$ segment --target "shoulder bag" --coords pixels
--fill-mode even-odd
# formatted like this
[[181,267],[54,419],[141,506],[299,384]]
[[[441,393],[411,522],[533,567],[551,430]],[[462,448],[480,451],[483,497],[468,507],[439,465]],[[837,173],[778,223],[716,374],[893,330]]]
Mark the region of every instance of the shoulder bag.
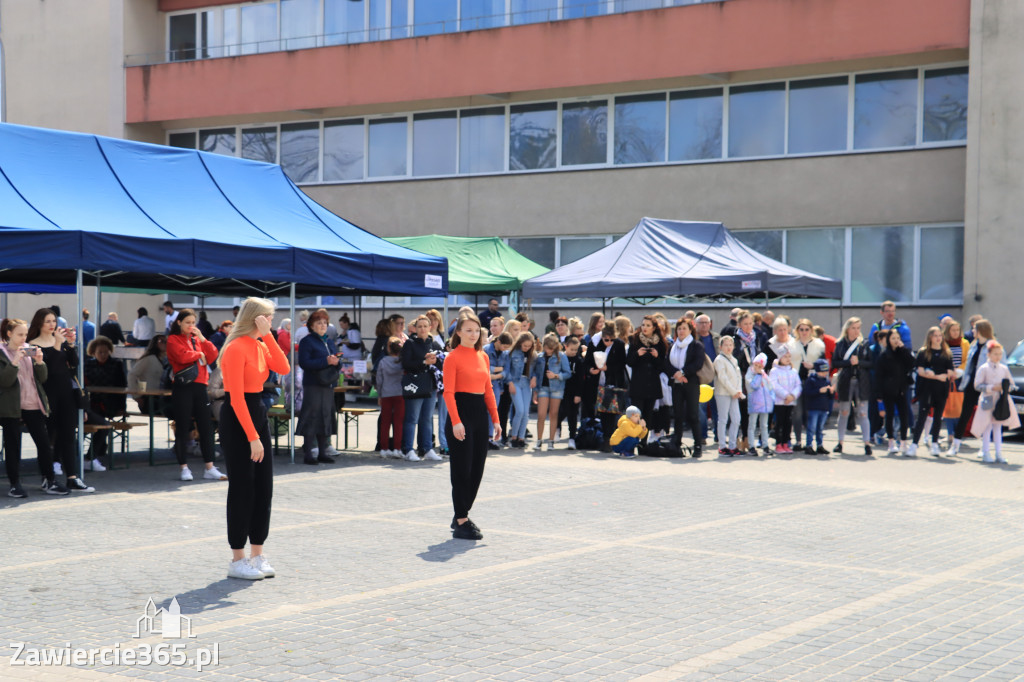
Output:
[[714,381],[716,374],[713,362],[707,354],[705,354],[704,362],[702,367],[697,373],[697,378],[700,384],[710,384]]
[[[329,365],[317,371],[317,378],[320,385],[326,387],[332,387],[338,384],[341,371],[341,367],[340,362],[334,365]],[[328,355],[330,357],[330,350],[326,343],[327,342],[323,342]]]

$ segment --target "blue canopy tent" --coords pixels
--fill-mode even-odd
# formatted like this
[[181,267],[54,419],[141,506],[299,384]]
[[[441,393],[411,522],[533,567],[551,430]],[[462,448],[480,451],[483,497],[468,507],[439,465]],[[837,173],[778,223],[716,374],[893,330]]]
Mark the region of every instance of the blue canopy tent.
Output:
[[290,296],[293,319],[295,296],[317,294],[442,296],[447,294],[447,259],[425,255],[383,240],[324,209],[297,188],[279,166],[201,152],[90,135],[0,123],[0,282],[77,286],[80,311],[82,285],[230,295]]

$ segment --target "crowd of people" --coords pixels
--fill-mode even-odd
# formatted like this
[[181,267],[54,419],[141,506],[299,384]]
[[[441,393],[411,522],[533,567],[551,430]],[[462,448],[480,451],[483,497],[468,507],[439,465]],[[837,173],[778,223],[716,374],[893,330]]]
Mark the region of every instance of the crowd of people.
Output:
[[[565,426],[569,449],[600,449],[631,458],[639,454],[702,457],[707,443],[715,440],[720,457],[796,454],[829,455],[824,432],[830,416],[837,416],[833,453],[873,455],[878,446],[892,455],[915,456],[922,445],[934,456],[956,456],[965,436],[981,437],[984,462],[1003,462],[1001,429],[1020,427],[1009,393],[1015,386],[991,324],[978,315],[965,325],[944,314],[915,350],[908,322],[897,317],[893,301],[882,304],[878,321],[868,325],[856,317],[846,318],[837,339],[810,320],[734,308],[721,332],[713,332],[710,315],[688,311],[675,321],[660,313],[644,315],[637,326],[626,316],[593,313],[588,324],[553,313],[542,333],[524,312],[505,320],[494,298],[478,317],[487,333],[483,349],[489,359],[492,385],[503,439],[491,438],[489,449],[526,448],[533,409],[536,413],[534,449],[551,449]],[[449,346],[439,312],[431,309],[408,324],[398,313],[378,323],[371,358],[381,409],[377,449],[383,457],[442,460],[449,446],[442,428],[434,439],[433,412],[445,423],[443,368]],[[846,437],[859,429],[861,444],[854,449]],[[948,433],[945,445],[940,435],[944,424]]]

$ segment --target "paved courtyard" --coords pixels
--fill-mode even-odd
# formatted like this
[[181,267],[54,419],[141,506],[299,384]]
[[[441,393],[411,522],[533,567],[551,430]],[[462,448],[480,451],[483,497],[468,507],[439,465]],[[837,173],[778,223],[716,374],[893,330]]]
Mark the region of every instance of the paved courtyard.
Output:
[[[266,548],[279,576],[254,583],[224,578],[229,557],[224,528],[226,483],[176,481],[174,466],[147,466],[139,454],[129,468],[86,474],[98,493],[47,498],[33,485],[28,500],[1,498],[0,631],[9,648],[0,679],[409,680],[1008,680],[1024,678],[1024,449],[1018,441],[1007,448],[1008,466],[982,465],[971,447],[954,460],[786,456],[773,459],[623,460],[597,453],[503,451],[492,455],[473,517],[486,537],[478,542],[452,540],[448,463],[384,461],[353,448],[335,464],[311,468],[278,455],[272,531]],[[96,652],[92,666],[13,666],[56,649],[160,655],[172,658],[163,665],[104,665]],[[145,612],[150,597],[160,609],[180,605],[184,638],[163,638]],[[361,447],[372,447],[373,416],[363,421]],[[179,655],[186,660],[209,655],[204,667],[172,664]]]

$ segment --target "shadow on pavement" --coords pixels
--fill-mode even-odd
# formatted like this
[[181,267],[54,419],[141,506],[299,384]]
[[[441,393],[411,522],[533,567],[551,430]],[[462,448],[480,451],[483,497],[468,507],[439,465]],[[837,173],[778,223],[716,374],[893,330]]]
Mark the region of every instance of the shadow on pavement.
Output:
[[[192,614],[211,611],[228,607],[234,606],[238,603],[228,598],[234,593],[250,587],[259,581],[224,578],[203,587],[176,595],[182,614]],[[158,606],[162,608],[168,608],[173,597],[164,600]]]
[[450,560],[456,556],[463,554],[473,549],[485,546],[476,541],[468,540],[463,540],[451,539],[442,543],[430,546],[423,552],[417,554],[422,560],[433,562],[445,562]]

